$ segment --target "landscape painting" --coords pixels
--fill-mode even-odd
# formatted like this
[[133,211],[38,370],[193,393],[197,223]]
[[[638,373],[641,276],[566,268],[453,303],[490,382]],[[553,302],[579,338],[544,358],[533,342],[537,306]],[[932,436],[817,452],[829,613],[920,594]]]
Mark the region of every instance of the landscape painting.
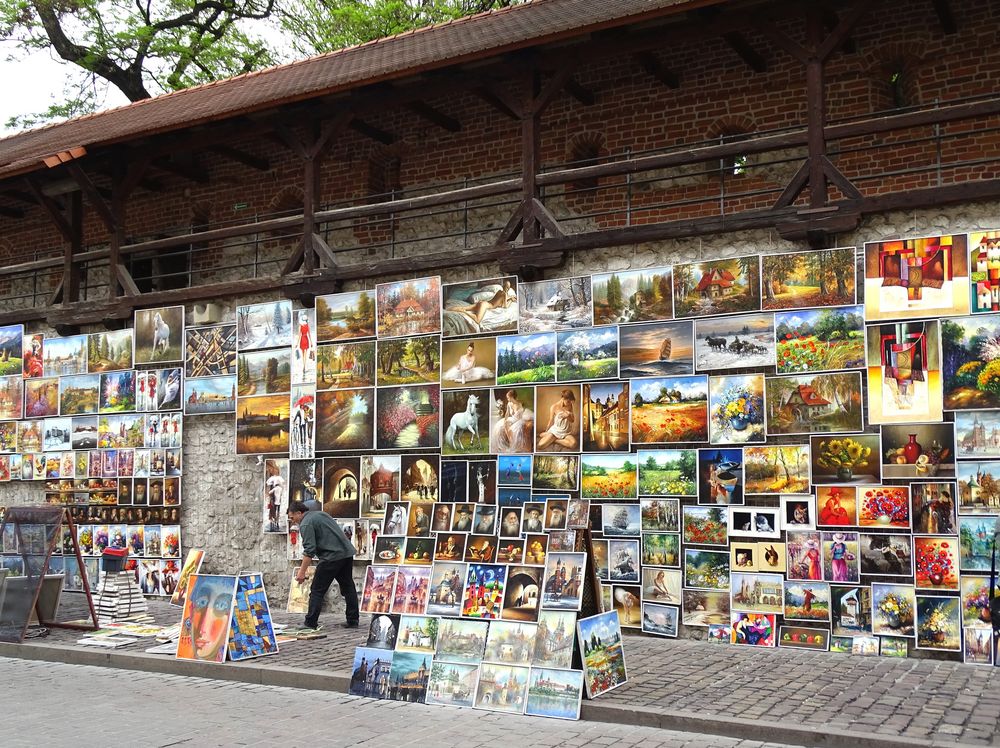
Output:
[[373,292],[368,290],[317,296],[315,302],[318,342],[344,341],[375,337],[375,304]]
[[43,366],[46,376],[63,376],[87,373],[87,335],[73,335],[75,336],[49,338],[45,341],[43,359]]
[[215,377],[194,378],[184,379],[184,395],[183,406],[185,415],[205,415],[217,413],[230,413],[235,412],[237,379],[235,375]]
[[365,342],[321,344],[317,347],[316,390],[344,389],[375,386],[376,373],[376,341],[366,341]]
[[106,372],[101,374],[101,384],[99,406],[99,413],[113,413],[134,411],[136,407],[135,370],[114,372]]
[[655,267],[598,274],[592,276],[595,325],[666,320],[673,318],[673,289],[671,267]]
[[60,379],[56,377],[45,377],[26,380],[24,384],[24,414],[26,418],[41,418],[59,415],[59,399]]
[[527,335],[502,336],[497,338],[496,346],[497,356],[497,384],[504,385],[554,382],[556,369],[556,336],[554,331]]
[[[983,409],[1000,409],[1000,318],[1000,314],[989,314],[941,320],[942,369],[944,396],[944,409],[957,411]],[[922,420],[940,420],[940,416],[936,419],[917,419]]]
[[376,285],[376,331],[379,338],[404,337],[413,335],[439,333],[441,329],[441,286],[439,276],[380,284]]
[[408,387],[378,388],[376,427],[376,449],[389,449],[437,448],[440,443],[440,388],[435,385],[417,385]]
[[759,267],[759,258],[754,255],[749,256],[673,266],[674,314],[676,318],[698,317],[761,310]]
[[243,397],[253,395],[265,395],[291,392],[291,349],[274,349],[239,353],[237,360],[237,368],[238,396]]
[[631,440],[633,444],[664,444],[708,441],[708,377],[702,375],[646,379],[631,379],[630,386],[632,400],[631,421]]
[[630,388],[628,382],[609,382],[607,383],[584,383],[583,388],[583,451],[629,451],[629,418]]
[[133,360],[137,364],[181,363],[184,359],[184,306],[173,306],[150,309],[136,310],[134,314],[134,347]]
[[865,306],[866,320],[873,321],[967,315],[970,311],[970,289],[969,284],[967,238],[965,234],[928,237],[865,243]]
[[441,374],[441,345],[439,336],[431,335],[399,339],[378,341],[377,348],[376,384],[380,386],[439,382]]
[[6,376],[16,374],[21,375],[23,370],[22,351],[23,325],[16,324],[14,325],[0,326],[0,376]]
[[21,419],[23,415],[23,391],[24,379],[21,373],[13,375],[0,376],[0,419],[7,420]]
[[133,336],[131,328],[122,330],[92,333],[88,337],[88,371],[92,373],[130,369],[133,365]]
[[442,333],[444,338],[490,333],[509,333],[518,331],[518,280],[515,276],[443,285],[442,296],[444,301]]
[[619,327],[620,369],[620,378],[648,377],[692,374],[694,370],[693,351],[693,323],[689,321],[675,321]]
[[601,379],[613,379],[618,377],[618,328],[613,326],[561,332],[557,333],[557,351],[556,380],[561,382]]
[[695,336],[695,368],[700,371],[771,366],[775,365],[775,346],[774,315],[768,313],[740,316],[728,316],[714,319],[696,320],[694,324]]
[[664,496],[693,497],[697,495],[696,470],[697,450],[665,449],[661,450],[640,450],[634,455],[638,465],[639,495],[646,496]]
[[958,457],[995,458],[1000,457],[1000,412],[994,411],[959,411],[954,413],[955,437]]
[[520,284],[518,291],[519,315],[519,330],[523,333],[532,333],[591,327],[593,323],[593,314],[591,288],[591,279],[588,275],[569,278],[546,280]]
[[810,479],[809,468],[810,464],[809,447],[802,445],[768,445],[766,446],[749,446],[744,449],[745,492],[749,495],[754,494],[807,494],[810,490]]
[[856,247],[845,247],[827,250],[761,255],[762,309],[794,309],[838,306],[856,303]]
[[863,417],[862,374],[858,372],[808,374],[780,377],[768,377],[765,381],[766,426],[768,436],[777,436],[819,433],[852,433],[863,431]]
[[66,416],[96,414],[99,406],[100,374],[84,374],[79,376],[65,377],[60,378],[59,391],[60,402],[59,407],[59,414]]
[[263,395],[238,399],[237,406],[236,433],[236,453],[241,455],[258,454],[287,453],[289,446],[289,425],[290,403],[288,395]]
[[375,402],[375,390],[368,388],[323,391],[316,394],[316,425],[315,448],[316,452],[366,449],[371,449],[373,445]]
[[775,332],[777,341],[776,368],[778,374],[859,369],[865,367],[864,316],[864,305],[792,312],[776,312],[775,317]]
[[637,494],[637,478],[635,461],[631,454],[584,454],[581,458],[581,498],[614,499],[636,498]]
[[[870,326],[867,331],[868,389],[868,423],[873,424],[942,421],[941,329],[937,320],[916,322],[904,322]],[[946,372],[944,391],[961,400],[957,390],[961,386],[954,382],[950,388]],[[980,391],[972,388],[970,394]],[[949,332],[956,332],[957,325]]]
[[292,344],[292,304],[290,300],[284,300],[237,306],[236,315],[238,351],[242,352],[267,348],[290,348]]

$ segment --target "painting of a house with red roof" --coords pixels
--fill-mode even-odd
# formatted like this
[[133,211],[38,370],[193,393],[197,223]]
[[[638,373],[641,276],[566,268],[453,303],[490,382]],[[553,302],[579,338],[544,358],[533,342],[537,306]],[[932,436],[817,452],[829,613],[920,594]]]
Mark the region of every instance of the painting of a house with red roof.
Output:
[[807,374],[784,377],[766,378],[766,398],[767,436],[821,433],[850,433],[863,431],[861,372],[844,372],[824,374]]
[[441,333],[441,288],[440,277],[425,278],[381,284],[376,285],[377,334],[378,338],[405,337],[418,334]]
[[761,310],[759,260],[757,255],[737,258],[679,265],[673,266],[674,315],[678,318],[723,314]]

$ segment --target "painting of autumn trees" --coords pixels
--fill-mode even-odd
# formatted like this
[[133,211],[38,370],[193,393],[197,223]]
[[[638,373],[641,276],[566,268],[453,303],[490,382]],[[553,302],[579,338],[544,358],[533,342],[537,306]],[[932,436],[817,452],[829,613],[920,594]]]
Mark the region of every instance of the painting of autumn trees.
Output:
[[854,304],[856,300],[856,249],[851,247],[818,251],[767,255],[761,257],[762,273],[762,309],[793,309]]

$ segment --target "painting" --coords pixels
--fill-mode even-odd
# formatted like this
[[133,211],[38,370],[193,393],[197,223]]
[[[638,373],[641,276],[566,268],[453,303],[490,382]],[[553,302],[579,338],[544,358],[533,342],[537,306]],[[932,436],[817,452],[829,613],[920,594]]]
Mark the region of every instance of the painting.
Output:
[[23,376],[26,379],[44,376],[43,360],[44,336],[41,332],[34,334],[22,336],[22,355],[21,353]]
[[190,327],[185,330],[185,377],[190,378],[219,376],[236,374],[237,338],[235,324],[222,324],[202,327]]
[[706,591],[690,589],[684,589],[682,605],[682,624],[686,626],[707,627],[724,625],[728,630],[730,619],[730,596],[728,591]]
[[278,646],[273,626],[262,574],[256,573],[241,573],[237,579],[236,591],[233,606],[227,645],[228,657],[231,661],[239,661],[278,653]]
[[[324,512],[338,518],[359,517],[359,485],[360,457],[331,457],[323,460],[316,460],[317,470],[322,469],[323,473],[321,484],[322,507]],[[312,461],[293,460],[291,465],[307,464]],[[425,525],[429,526],[429,518]]]
[[444,285],[442,290],[443,306],[442,335],[446,338],[489,333],[508,333],[518,331],[518,280],[516,276],[505,277]]
[[857,496],[858,488],[853,486],[825,486],[816,486],[818,515],[817,521],[820,526],[853,526],[857,524]]
[[557,332],[556,380],[560,382],[618,378],[618,328],[613,326]]
[[264,478],[263,489],[264,495],[262,532],[283,534],[288,532],[288,526],[286,513],[289,496],[289,460],[281,458],[269,458],[264,461]]
[[845,586],[831,585],[831,618],[833,635],[850,637],[861,634],[870,634],[872,629],[872,587],[859,585]]
[[987,513],[1000,514],[1000,461],[960,461],[958,465],[958,481],[959,513],[976,514]]
[[315,300],[317,341],[324,342],[356,340],[375,336],[375,309],[374,294],[368,290],[317,296]]
[[[940,350],[941,338],[939,324],[936,320],[876,325],[867,328],[868,400],[868,422],[872,424],[906,423],[942,420],[942,379]],[[946,393],[953,394],[952,405],[957,402],[953,391],[959,386],[945,369],[944,389]],[[961,321],[955,323],[947,322],[949,334],[959,335]],[[952,362],[958,361],[957,354],[953,351]]]
[[682,575],[680,569],[669,569],[650,566],[643,567],[641,576],[643,600],[658,601],[666,603],[677,604],[681,601]]
[[886,657],[905,658],[908,654],[908,639],[901,637],[884,636],[879,638],[880,647],[878,655]]
[[459,707],[474,707],[474,695],[477,688],[480,668],[478,663],[474,664],[469,664],[441,661],[436,658],[431,667],[428,683],[425,703]]
[[[992,626],[990,607],[990,581],[988,577],[982,576],[963,575],[961,581],[962,619],[965,627],[991,630]],[[994,586],[994,597],[1000,597],[1000,582]]]
[[0,419],[10,420],[23,418],[23,397],[24,379],[20,373],[15,375],[0,376]]
[[282,393],[289,393],[291,386],[291,349],[273,349],[238,353],[237,370],[238,396],[263,395]]
[[[991,568],[992,551],[996,522],[996,518],[987,516],[961,516],[959,520],[958,528],[959,534],[960,567],[963,572],[989,572]],[[948,544],[948,539],[943,538],[938,541],[940,545]],[[950,550],[954,542],[946,547]],[[949,554],[949,560],[953,554]]]
[[729,590],[730,578],[729,553],[725,551],[716,551],[684,548],[684,587],[689,588],[708,590]]
[[775,313],[776,357],[776,369],[778,374],[788,374],[856,369],[865,367],[864,316],[864,305],[844,307]]
[[550,455],[538,454],[534,456],[532,471],[532,488],[537,490],[577,491],[579,486],[579,472],[580,460],[579,455]]
[[674,265],[673,273],[674,317],[679,318],[698,317],[761,310],[760,291],[759,258],[755,255],[729,259]]
[[[377,350],[376,382],[377,386],[435,383],[442,379],[441,368],[444,360],[451,364],[451,358],[459,359],[457,355],[442,358],[440,338],[435,335],[378,341]],[[483,379],[481,375],[483,367],[475,367],[474,343],[480,341],[470,341],[468,357],[472,360],[464,368],[458,364],[450,367],[444,376],[455,386],[454,382],[461,381],[462,386]],[[487,378],[492,384],[492,370]],[[487,359],[492,360],[492,356],[486,355]],[[461,363],[465,365],[465,357]]]
[[542,332],[534,334],[524,335],[501,336],[496,339],[496,367],[497,385],[509,385],[554,382],[556,367],[556,332]]
[[752,446],[744,448],[744,457],[745,491],[747,495],[788,494],[798,494],[807,493],[810,488],[810,476],[809,472],[810,460],[809,447],[802,445],[789,445],[787,446]]
[[694,322],[695,350],[695,366],[697,371],[722,370],[736,368],[775,366],[775,343],[774,314],[761,313],[751,315],[729,316],[711,319],[699,319]]
[[184,415],[205,415],[221,413],[234,413],[236,409],[236,400],[237,378],[234,374],[219,377],[189,378],[184,379],[183,402]]
[[529,675],[529,668],[525,666],[505,665],[485,661],[480,667],[480,674],[474,704],[475,708],[521,715],[525,708]]
[[[197,549],[190,549],[186,556],[170,599],[170,605],[183,607],[187,598],[193,575],[199,572],[204,556],[204,551]],[[93,578],[96,583],[96,577]]]
[[605,537],[638,537],[641,530],[641,517],[639,504],[632,504],[604,503],[599,506],[601,518],[601,522],[597,525]]
[[935,424],[923,424],[913,423],[902,425],[885,425],[881,426],[882,442],[882,474],[884,479],[900,479],[955,478],[955,459],[956,449],[953,423]]
[[972,314],[996,312],[1000,311],[1000,232],[994,230],[970,232],[968,237],[971,296],[971,310]]
[[[496,504],[497,500],[496,488],[497,484],[497,465],[495,459],[468,461],[468,494],[469,500],[478,504]],[[574,466],[572,471],[574,475],[576,471]]]
[[957,597],[946,597],[917,595],[916,600],[916,648],[952,652],[960,652],[962,648],[961,602]]
[[762,308],[766,310],[795,309],[836,306],[856,303],[856,247],[844,247],[834,249],[762,255],[761,260],[762,292]]
[[913,557],[911,536],[901,534],[876,534],[863,532],[859,535],[861,574],[913,578]]
[[727,546],[729,541],[727,527],[728,513],[727,508],[710,506],[683,506],[683,539],[685,544],[691,544],[721,546]]
[[[440,465],[440,458],[436,455],[422,455],[406,454],[399,457],[400,497],[403,501],[435,501],[438,497]],[[393,533],[392,534],[406,534],[405,532]]]
[[777,631],[776,622],[776,616],[772,614],[734,611],[731,615],[730,623],[731,627],[731,643],[738,645],[766,647],[775,647]]
[[447,391],[442,393],[443,405],[443,422],[447,424],[444,439],[441,446],[443,455],[483,454],[490,452],[489,425],[489,416],[490,390],[479,390]]
[[644,633],[673,638],[677,637],[680,610],[678,606],[665,605],[651,602],[643,602],[641,609],[641,628]]
[[840,583],[860,581],[860,565],[859,560],[860,550],[858,533],[852,532],[822,532],[823,563],[823,580]]
[[749,541],[743,542],[734,540],[730,545],[730,566],[733,571],[756,571],[758,566],[758,556],[757,543]]
[[731,586],[732,608],[736,610],[745,610],[779,614],[783,613],[783,580],[781,575],[773,574],[738,572],[734,572],[731,577]]
[[994,665],[994,638],[989,630],[980,628],[963,628],[963,635],[964,644],[963,651],[963,659],[964,663],[990,666]]
[[538,415],[535,419],[535,452],[578,452],[580,442],[582,409],[581,404],[581,390],[579,385],[567,385],[553,386],[536,387],[536,408]]
[[108,371],[118,371],[133,368],[133,332],[130,328],[121,330],[92,333],[88,336],[88,372],[97,373]]
[[783,582],[783,616],[788,620],[822,621],[827,623],[830,619],[830,584],[823,582],[788,580]]
[[530,672],[525,711],[525,715],[571,720],[578,720],[584,683],[584,672],[577,670],[567,670],[533,666]]
[[594,306],[594,325],[643,322],[658,320],[670,320],[673,316],[673,288],[671,267],[655,267],[636,270],[616,271],[592,275]]
[[678,532],[680,528],[679,499],[641,499],[640,504],[641,526],[642,531]]
[[[392,602],[398,568],[394,565],[373,565],[367,567],[360,604],[360,612],[371,613],[388,613]],[[380,556],[377,549],[376,557]]]
[[[538,616],[541,597],[541,587],[543,571],[540,567],[511,565],[508,569],[507,581],[501,617],[507,621],[535,622]],[[530,663],[532,652],[528,651],[525,655],[525,664]],[[490,659],[497,659],[501,661],[506,661],[505,657],[486,657]],[[534,630],[532,630],[532,651],[534,648]],[[492,623],[490,629],[491,637],[493,633]]]
[[0,326],[0,377],[14,375],[22,376],[23,372],[22,349],[23,325],[19,324]]
[[636,465],[631,454],[584,454],[581,459],[581,498],[612,499],[636,498],[637,494],[637,486]]
[[641,557],[643,565],[676,567],[680,567],[680,535],[671,533],[648,533],[642,533],[641,544]]
[[291,381],[292,385],[309,385],[314,387],[316,382],[316,341],[314,332],[315,326],[315,309],[300,309],[293,312],[293,342],[290,355]]
[[967,238],[965,234],[959,234],[865,243],[865,311],[867,321],[967,315],[970,309]]
[[728,532],[730,536],[768,538],[780,538],[780,528],[781,514],[780,509],[771,507],[756,507],[745,506],[741,507],[731,507],[728,511]]
[[[817,486],[833,484],[854,485],[878,484],[881,477],[879,455],[881,451],[880,436],[873,434],[861,434],[854,436],[835,437],[817,436],[810,437],[810,450],[812,483]],[[823,504],[819,502],[821,514]]]
[[860,372],[809,374],[767,378],[765,382],[766,424],[768,436],[800,435],[818,433],[834,434],[859,432],[863,430],[863,417],[862,376]]
[[708,404],[709,394],[708,377],[703,375],[648,379],[634,379],[629,383],[632,400],[631,417],[631,440],[633,444],[664,444],[708,441]]
[[490,623],[483,658],[488,661],[522,665],[530,664],[534,649],[534,640],[537,629],[536,623],[527,623],[512,621],[498,621]]
[[388,676],[388,699],[413,703],[424,703],[433,660],[433,656],[421,653],[396,651],[393,654]]
[[780,498],[780,526],[782,530],[814,530],[816,526],[816,512],[812,494],[796,495],[788,495],[782,494]]
[[547,554],[541,602],[542,609],[555,610],[580,610],[582,602],[584,576],[586,565],[586,554],[571,552],[551,552]]
[[[458,663],[478,665],[483,658],[489,625],[487,621],[445,619],[440,620],[437,642],[436,658],[443,661]],[[458,589],[461,591],[461,582]]]
[[[962,536],[960,521],[959,543],[952,537],[914,536],[914,551],[915,587],[922,590],[959,591],[960,547]],[[994,523],[988,522],[991,531]]]
[[134,343],[133,362],[139,364],[184,363],[184,306],[173,306],[150,309],[136,310],[134,314]]
[[607,383],[585,383],[582,388],[583,410],[582,426],[583,450],[593,452],[629,451],[629,382],[609,382]]
[[438,276],[376,284],[376,330],[378,338],[406,337],[423,334],[441,333],[441,284]]
[[877,527],[887,529],[910,529],[910,501],[909,488],[902,486],[865,486],[858,489],[858,525],[862,527]]
[[69,376],[87,373],[87,335],[74,335],[66,337],[56,337],[45,339],[43,358],[43,368],[46,376]]
[[347,389],[374,386],[376,377],[376,341],[333,343],[318,345],[316,353],[316,389],[320,391],[334,389]]
[[435,385],[417,385],[406,387],[379,388],[377,398],[376,449],[389,449],[438,448],[440,441],[440,388]]
[[817,651],[828,651],[830,635],[828,630],[814,627],[780,625],[779,631],[779,647],[806,649]]
[[384,699],[389,696],[389,681],[394,653],[380,647],[356,647],[352,666],[348,692],[352,695],[371,698]]
[[764,374],[746,374],[714,377],[709,377],[709,405],[711,417],[710,444],[744,444],[761,443],[765,441]]
[[696,472],[697,450],[662,449],[664,450],[638,450],[634,456],[638,465],[639,495],[646,496],[667,496],[692,497],[697,495],[697,479]]
[[958,411],[954,413],[955,442],[957,449],[955,456],[966,458],[1000,458],[1000,412],[984,410],[979,411]]
[[521,333],[533,333],[592,327],[593,317],[591,277],[587,276],[577,277],[547,280],[519,284],[518,292],[519,316],[519,329]]
[[441,369],[440,380],[443,388],[452,388],[492,386],[496,381],[496,372],[494,363],[496,359],[496,338],[489,337],[470,340],[453,340],[445,341],[441,350]]
[[[395,645],[395,651],[418,652],[433,655],[436,651],[439,632],[439,621],[436,617],[420,615],[401,615],[397,628],[397,639]],[[397,579],[397,587],[399,583]]]
[[[58,412],[65,416],[97,414],[99,405],[100,381],[100,374],[85,374],[81,375],[61,377],[59,381],[59,403]],[[45,380],[29,380],[26,384],[29,391],[32,383]]]
[[468,566],[462,602],[462,617],[492,620],[500,619],[508,566],[482,563],[470,563]]
[[627,677],[621,634],[621,628],[617,611],[611,611],[580,619],[577,623],[577,640],[583,665],[584,681],[588,698],[593,699],[626,683]]
[[60,401],[60,377],[43,377],[24,380],[24,418],[41,418],[59,415]]
[[185,659],[221,663],[225,661],[227,650],[227,642],[230,632],[230,619],[238,580],[236,576],[192,574],[187,597],[184,604],[176,655],[177,659]]
[[135,371],[131,370],[113,372],[106,372],[101,374],[101,385],[99,403],[99,413],[117,413],[134,411],[136,406]]
[[823,573],[822,550],[822,538],[820,533],[815,531],[803,531],[786,531],[786,541],[787,579],[795,580],[820,581],[824,579]]
[[689,321],[675,321],[619,327],[620,373],[621,378],[651,377],[692,374],[694,370],[694,358],[693,323]]
[[264,395],[237,399],[236,435],[236,454],[262,454],[287,453],[289,448],[290,404],[288,395]]

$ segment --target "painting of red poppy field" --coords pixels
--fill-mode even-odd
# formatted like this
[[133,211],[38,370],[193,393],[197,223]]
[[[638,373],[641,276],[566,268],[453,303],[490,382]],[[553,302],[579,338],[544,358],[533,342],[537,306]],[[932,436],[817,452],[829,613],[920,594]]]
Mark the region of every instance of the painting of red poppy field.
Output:
[[777,373],[813,372],[863,368],[865,364],[864,323],[864,305],[825,309],[796,311],[775,314],[775,330],[777,341]]

